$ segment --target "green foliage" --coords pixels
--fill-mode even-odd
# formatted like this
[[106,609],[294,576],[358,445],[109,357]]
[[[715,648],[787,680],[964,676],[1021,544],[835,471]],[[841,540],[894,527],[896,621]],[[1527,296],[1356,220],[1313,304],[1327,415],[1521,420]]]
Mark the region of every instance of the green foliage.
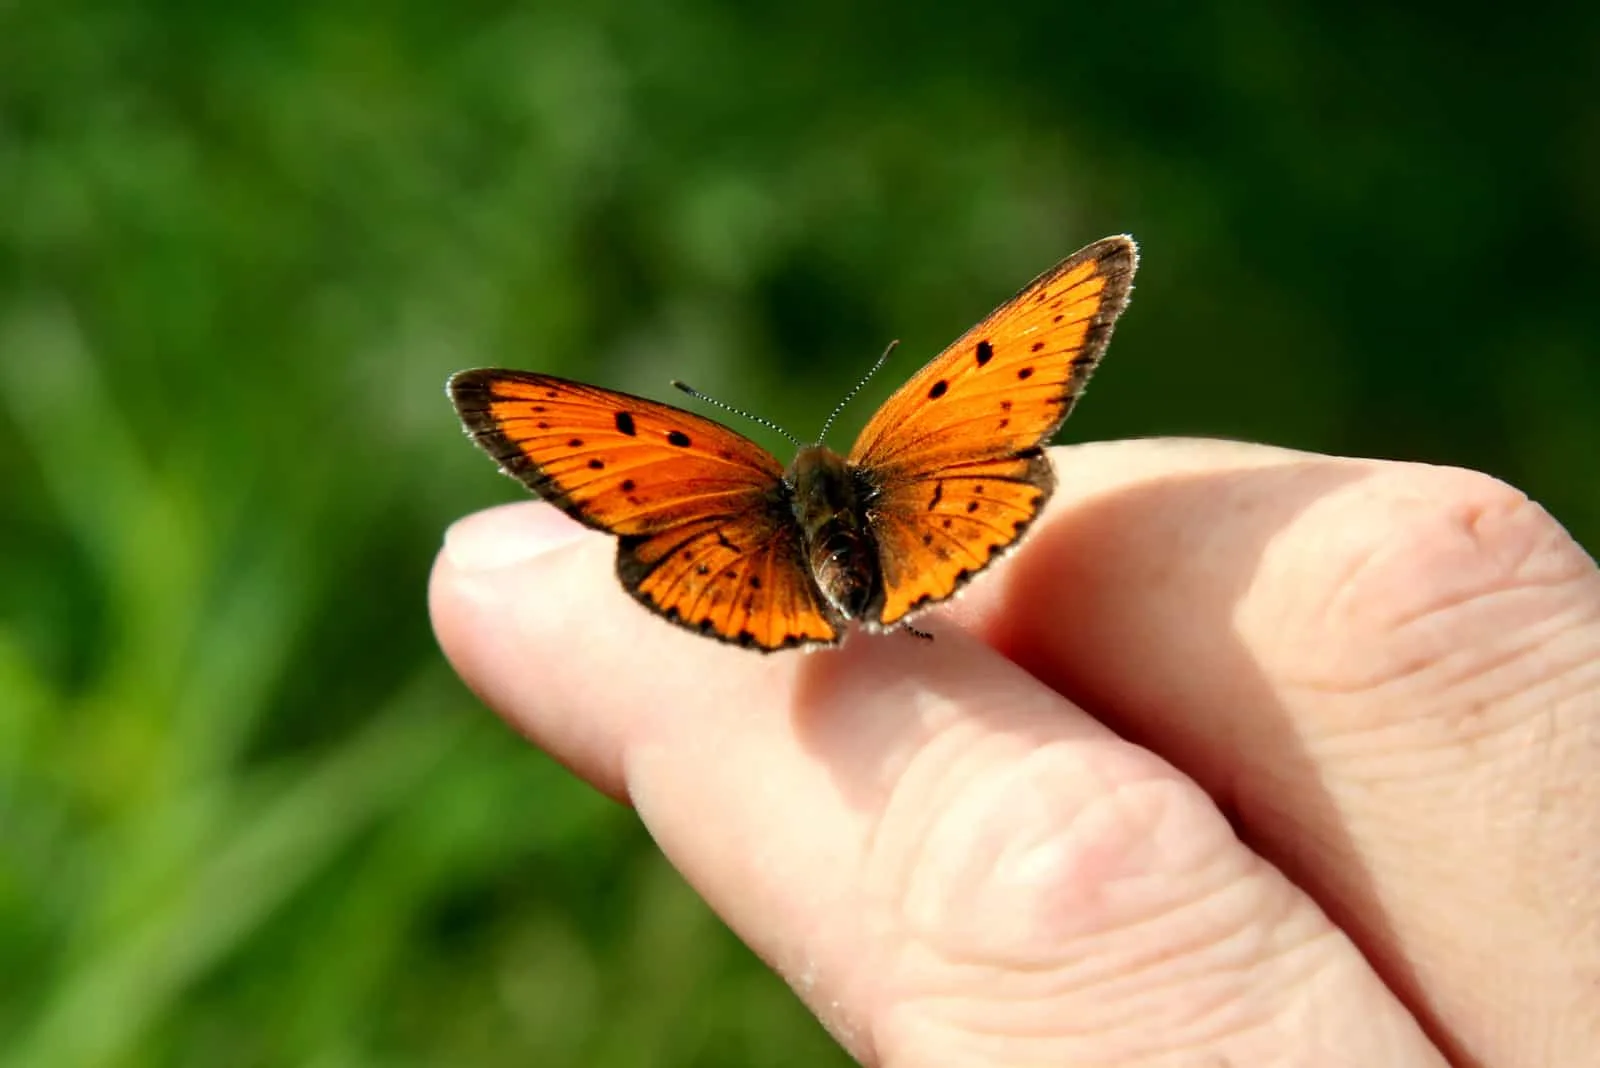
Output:
[[1482,467],[1529,489],[1592,546],[1600,532],[1596,269],[1600,256],[1600,95],[1592,91],[1600,17],[1580,4],[1535,21],[1509,9],[1500,25],[1422,11],[1231,3],[1167,9],[1046,3],[958,9],[905,2],[742,8],[699,0],[538,4],[0,4],[0,1039],[0,1066],[839,1064],[829,1039],[665,868],[626,811],[596,797],[481,712],[443,667],[427,629],[422,592],[438,534],[454,515],[519,493],[462,439],[440,388],[450,370],[493,363],[565,373],[666,398],[676,376],[807,433],[891,336],[906,340],[894,366],[846,418],[842,441],[901,375],[1057,257],[1107,232],[1132,231],[1145,247],[1139,290],[1108,361],[1064,439],[1194,432]]

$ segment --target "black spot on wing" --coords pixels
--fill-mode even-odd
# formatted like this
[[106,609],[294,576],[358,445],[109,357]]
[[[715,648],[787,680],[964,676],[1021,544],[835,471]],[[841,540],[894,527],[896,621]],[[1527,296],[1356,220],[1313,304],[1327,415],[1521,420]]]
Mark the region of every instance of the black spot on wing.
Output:
[[617,411],[614,416],[615,425],[618,431],[629,436],[636,436],[637,430],[633,417],[628,411]]
[[669,444],[678,447],[687,447],[691,444],[691,440],[684,432],[677,430],[672,430],[667,435],[667,440]]
[[980,340],[977,345],[975,355],[977,365],[981,367],[987,364],[992,358],[994,354],[992,344],[987,340]]

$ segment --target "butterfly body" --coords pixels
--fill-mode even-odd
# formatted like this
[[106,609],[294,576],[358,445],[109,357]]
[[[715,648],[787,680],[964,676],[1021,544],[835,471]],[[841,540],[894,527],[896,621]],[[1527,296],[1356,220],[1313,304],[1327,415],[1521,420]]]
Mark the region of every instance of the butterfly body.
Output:
[[845,455],[818,444],[802,447],[787,468],[755,442],[713,421],[659,402],[543,374],[495,369],[465,370],[452,377],[447,389],[468,432],[508,473],[576,519],[618,538],[617,577],[627,592],[662,617],[706,635],[762,651],[837,643],[853,621],[876,630],[908,625],[911,615],[950,596],[1022,537],[1054,489],[1054,473],[1042,447],[1060,426],[1099,360],[1131,288],[1137,249],[1126,236],[1092,243],[1040,276],[919,371],[880,408]]
[[790,495],[793,516],[802,533],[806,559],[813,578],[825,598],[846,621],[870,618],[881,600],[882,583],[877,542],[873,533],[870,506],[876,494],[870,475],[824,445],[802,447],[783,479]]

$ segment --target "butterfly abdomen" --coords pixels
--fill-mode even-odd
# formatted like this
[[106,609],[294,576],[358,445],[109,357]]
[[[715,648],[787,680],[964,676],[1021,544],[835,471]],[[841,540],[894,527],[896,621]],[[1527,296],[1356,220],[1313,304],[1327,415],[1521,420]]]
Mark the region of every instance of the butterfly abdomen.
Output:
[[800,450],[785,479],[791,489],[794,517],[802,533],[808,567],[823,596],[849,620],[873,616],[882,598],[878,549],[867,519],[861,484],[846,459],[822,446],[811,446]]

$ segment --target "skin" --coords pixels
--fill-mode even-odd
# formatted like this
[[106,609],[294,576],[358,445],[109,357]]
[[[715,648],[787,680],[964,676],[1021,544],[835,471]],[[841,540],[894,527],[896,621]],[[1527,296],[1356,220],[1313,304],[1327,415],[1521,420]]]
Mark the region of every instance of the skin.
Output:
[[633,804],[669,858],[735,930],[781,973],[850,1053],[867,1065],[1447,1065],[1509,1067],[1590,1064],[1600,1045],[1600,572],[1557,522],[1512,487],[1469,471],[1327,457],[1225,442],[1141,441],[1052,450],[1061,486],[1020,550],[976,580],[956,603],[918,619],[937,640],[855,634],[839,651],[761,656],[690,636],[643,613],[612,578],[613,543],[532,502],[470,516],[451,530],[432,577],[431,602],[439,641],[465,681],[516,727],[598,788]]

